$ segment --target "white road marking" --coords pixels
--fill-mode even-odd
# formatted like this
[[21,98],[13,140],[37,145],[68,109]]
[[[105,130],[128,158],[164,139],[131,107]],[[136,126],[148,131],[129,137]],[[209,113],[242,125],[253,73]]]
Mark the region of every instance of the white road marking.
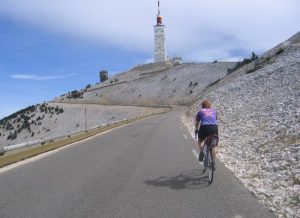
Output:
[[188,139],[186,135],[183,133],[183,135],[186,141]]
[[197,162],[200,163],[198,164],[202,166],[202,163],[198,161],[199,154],[196,150],[192,149],[193,153],[195,156],[197,160]]
[[180,126],[181,131],[182,129],[182,127]]
[[193,153],[198,160],[199,154],[196,150],[192,149]]

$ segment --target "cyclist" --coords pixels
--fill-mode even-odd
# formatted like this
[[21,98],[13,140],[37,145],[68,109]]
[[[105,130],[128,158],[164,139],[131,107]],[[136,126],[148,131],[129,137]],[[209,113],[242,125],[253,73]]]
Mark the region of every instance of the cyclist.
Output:
[[[212,108],[212,103],[207,99],[203,101],[202,100],[201,106],[202,104],[202,109],[197,113],[195,123],[195,134],[198,135],[198,144],[200,152],[199,157],[199,162],[203,161],[204,154],[203,151],[204,146],[201,145],[202,143],[208,135],[215,134],[217,137],[218,135],[217,114],[216,110]],[[216,156],[215,152],[215,148],[212,148],[212,154],[214,161]],[[200,122],[200,129],[198,129],[199,125]]]

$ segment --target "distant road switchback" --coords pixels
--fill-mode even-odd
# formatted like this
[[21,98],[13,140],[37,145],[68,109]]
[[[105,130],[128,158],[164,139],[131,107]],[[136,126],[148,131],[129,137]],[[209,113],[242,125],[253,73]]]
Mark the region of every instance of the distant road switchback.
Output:
[[157,217],[161,218],[206,217],[219,218],[274,217],[252,194],[248,192],[240,182],[219,161],[213,184],[208,185],[207,176],[202,174],[201,167],[194,155],[195,142],[180,121],[180,116],[186,108],[176,108],[171,112],[146,119],[124,127],[115,129],[86,141],[74,144],[44,157],[0,173],[0,218],[16,217],[29,218],[37,217],[42,218],[64,217],[80,218],[87,217],[91,218],[108,217],[116,218],[133,217]]

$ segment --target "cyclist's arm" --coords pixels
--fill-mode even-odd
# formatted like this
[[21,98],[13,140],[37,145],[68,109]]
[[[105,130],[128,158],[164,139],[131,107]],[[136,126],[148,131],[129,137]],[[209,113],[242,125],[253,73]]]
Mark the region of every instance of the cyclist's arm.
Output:
[[200,122],[196,120],[195,123],[195,129],[198,130],[199,124]]
[[195,123],[195,130],[198,130],[200,121],[201,120],[200,117],[200,113],[198,112],[197,116],[196,114]]

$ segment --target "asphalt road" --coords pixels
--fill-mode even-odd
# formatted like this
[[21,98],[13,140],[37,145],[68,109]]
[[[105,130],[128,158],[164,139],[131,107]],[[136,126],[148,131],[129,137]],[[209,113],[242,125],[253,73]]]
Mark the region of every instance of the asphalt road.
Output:
[[0,174],[0,218],[26,218],[81,217],[131,217],[210,217],[214,218],[231,217],[239,218],[254,217],[274,217],[252,194],[248,192],[240,182],[218,161],[214,183],[208,186],[207,175],[202,174],[200,166],[192,151],[195,147],[195,142],[180,121],[180,116],[183,112],[184,108],[177,108],[171,112],[143,120],[125,127],[115,129],[105,134],[93,138],[87,141],[75,144],[43,158],[25,164]]

